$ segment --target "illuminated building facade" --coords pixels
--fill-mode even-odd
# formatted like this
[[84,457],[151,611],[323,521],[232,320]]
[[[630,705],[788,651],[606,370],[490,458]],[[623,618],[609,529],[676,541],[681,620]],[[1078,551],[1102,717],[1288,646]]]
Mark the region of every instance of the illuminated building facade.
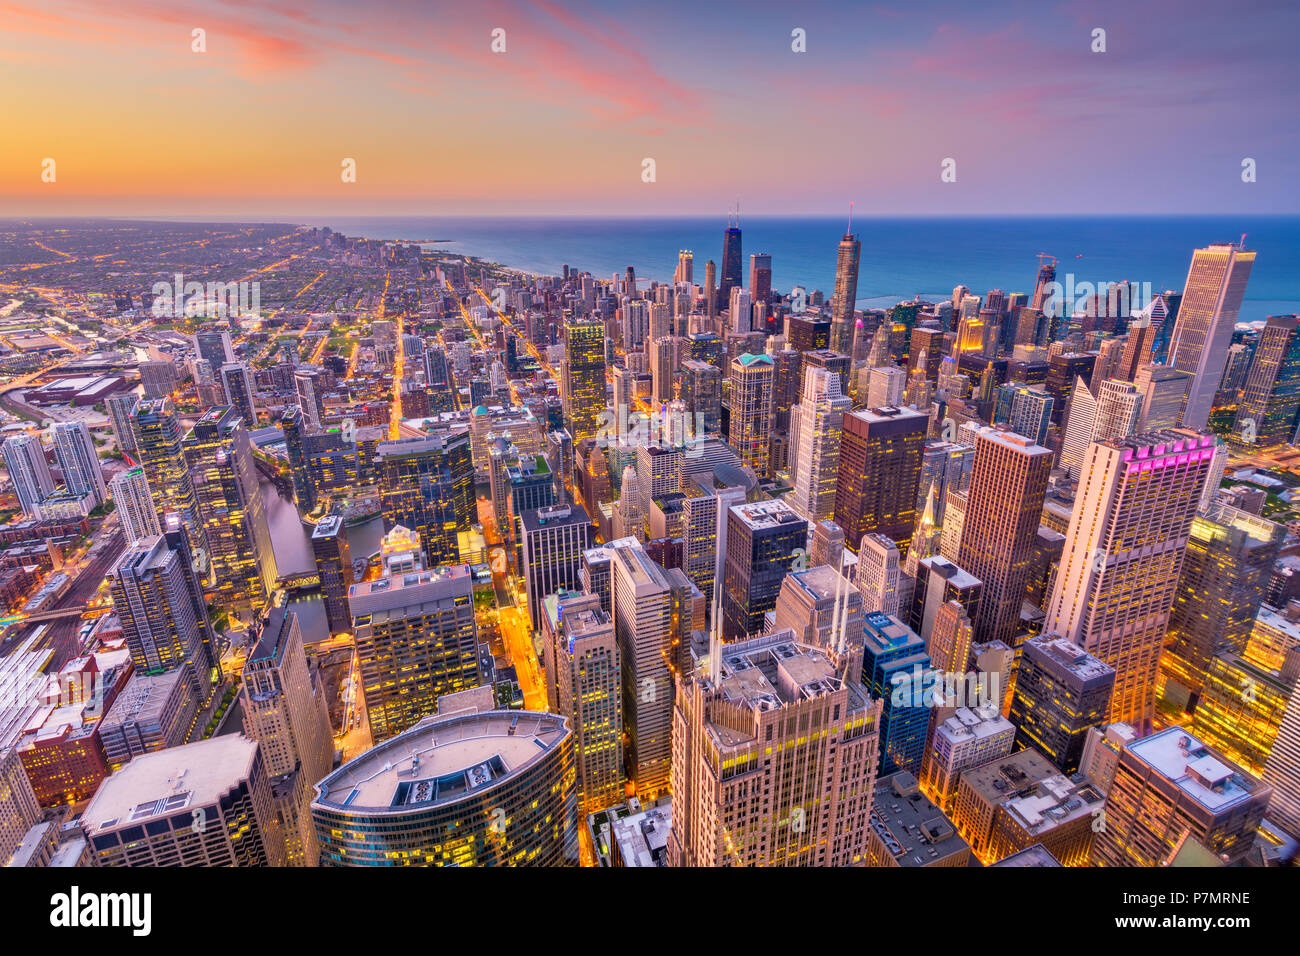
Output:
[[724,639],[729,641],[763,632],[764,614],[774,608],[785,576],[801,557],[806,558],[808,539],[808,523],[783,502],[769,500],[736,505],[728,509],[723,575],[722,610]]
[[565,422],[575,444],[587,438],[599,435],[601,418],[606,409],[606,372],[604,327],[601,323],[573,321],[565,324],[561,392]]
[[320,581],[320,589],[331,635],[350,631],[352,622],[347,593],[354,580],[352,558],[344,519],[338,515],[327,515],[318,522],[312,531],[310,542]]
[[872,826],[871,809],[876,776],[880,705],[858,681],[858,656],[802,644],[787,630],[713,647],[708,671],[679,679],[673,707],[672,760],[673,823],[668,842],[671,866],[842,866],[865,863]]
[[573,734],[564,716],[527,711],[497,710],[458,713],[427,719],[343,765],[318,783],[311,809],[321,851],[320,865],[335,867],[390,866],[572,866],[578,865],[578,796]]
[[1016,727],[1016,741],[1019,746],[1035,748],[1065,774],[1078,771],[1089,729],[1105,725],[1115,678],[1115,669],[1068,641],[1052,635],[1030,637],[1022,646],[1009,718]]
[[745,353],[732,360],[730,370],[728,443],[735,451],[743,466],[752,468],[760,477],[768,476],[769,454],[773,405],[773,381],[774,363],[771,356]]
[[418,532],[428,567],[454,563],[459,557],[458,531],[468,529],[473,511],[473,487],[474,475],[468,433],[440,434],[380,443],[377,448],[382,508],[386,530],[401,525]]
[[134,425],[140,464],[144,468],[157,513],[177,512],[190,535],[193,548],[206,550],[206,543],[191,476],[184,453],[179,421],[169,398],[141,400],[135,407]]
[[846,541],[851,545],[870,533],[881,533],[893,540],[902,554],[908,550],[917,519],[917,493],[929,419],[926,415],[909,409],[884,408],[850,412],[844,415],[834,513],[834,519],[844,532]]

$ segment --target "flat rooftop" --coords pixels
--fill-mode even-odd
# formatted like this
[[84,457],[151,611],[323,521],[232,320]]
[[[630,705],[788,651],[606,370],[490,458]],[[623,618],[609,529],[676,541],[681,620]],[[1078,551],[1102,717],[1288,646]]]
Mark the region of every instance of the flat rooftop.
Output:
[[1182,792],[1213,813],[1218,814],[1249,799],[1259,789],[1260,783],[1181,727],[1174,727],[1127,744],[1125,749],[1177,786]]
[[100,831],[130,825],[139,825],[160,817],[168,817],[188,808],[211,805],[250,775],[259,744],[239,734],[230,734],[137,756],[103,782],[82,816],[82,822],[91,838]]
[[914,776],[905,770],[879,779],[876,783],[871,813],[871,824],[877,836],[901,867],[917,867],[931,864],[958,853],[968,852],[968,845],[942,811],[919,790]]
[[563,716],[529,711],[496,710],[431,717],[350,761],[317,783],[314,804],[328,808],[396,814],[448,803],[499,785],[546,756],[570,733]]

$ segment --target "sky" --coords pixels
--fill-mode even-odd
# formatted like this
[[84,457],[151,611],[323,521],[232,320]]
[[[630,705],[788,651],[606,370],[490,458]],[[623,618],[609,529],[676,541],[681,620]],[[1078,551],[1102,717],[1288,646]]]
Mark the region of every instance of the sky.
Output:
[[[1290,3],[1188,0],[994,3],[626,2],[366,0],[0,0],[0,218],[73,215],[317,217],[331,215],[723,215],[737,202],[744,214],[841,214],[852,200],[859,215],[1300,213],[1300,129],[1294,99],[1294,42],[1300,34],[1300,7]],[[944,160],[954,160],[955,182],[940,181]],[[1241,181],[1245,159],[1254,160],[1255,182]],[[355,161],[355,182],[343,182],[344,160]],[[494,30],[504,30],[504,52],[492,51]],[[1105,52],[1093,52],[1097,29],[1104,30]],[[204,52],[194,52],[194,30],[203,30]],[[795,30],[803,31],[806,52],[795,52]]]

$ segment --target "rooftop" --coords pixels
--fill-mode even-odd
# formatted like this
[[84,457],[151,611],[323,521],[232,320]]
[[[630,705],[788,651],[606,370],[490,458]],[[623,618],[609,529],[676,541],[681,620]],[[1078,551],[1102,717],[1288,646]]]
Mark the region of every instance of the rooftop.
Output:
[[495,710],[426,718],[416,726],[358,756],[316,783],[315,805],[394,814],[455,802],[465,796],[496,787],[541,759],[570,734],[564,717],[531,711]]
[[1213,813],[1221,813],[1249,799],[1260,787],[1259,781],[1246,773],[1181,727],[1173,727],[1127,744],[1125,749],[1174,784],[1186,795]]
[[915,777],[905,770],[877,780],[871,814],[871,824],[876,834],[899,865],[905,867],[918,867],[934,863],[956,854],[968,852],[968,845],[942,811],[919,791]]

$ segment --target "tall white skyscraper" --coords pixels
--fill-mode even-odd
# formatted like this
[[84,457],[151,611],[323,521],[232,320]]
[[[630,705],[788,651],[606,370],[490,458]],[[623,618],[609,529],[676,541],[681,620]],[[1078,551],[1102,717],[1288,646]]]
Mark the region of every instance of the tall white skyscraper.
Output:
[[747,332],[752,330],[752,302],[749,292],[738,286],[732,288],[730,293],[729,314],[730,328],[732,332]]
[[129,542],[134,543],[144,538],[163,533],[143,467],[138,466],[120,472],[109,482],[108,489],[114,501],[121,525]]
[[82,421],[56,422],[51,429],[57,458],[68,491],[79,496],[93,495],[97,506],[104,501],[107,493],[96,449],[87,425]]
[[1140,729],[1152,726],[1159,661],[1192,523],[1215,452],[1214,438],[1167,431],[1092,443],[1084,462],[1072,516],[1042,632],[1059,634],[1115,668],[1116,679],[1108,717]]
[[900,557],[898,549],[893,540],[884,535],[869,532],[861,540],[857,556],[858,560],[855,570],[855,585],[862,597],[863,615],[879,611],[898,618],[900,607]]
[[1256,253],[1230,243],[1212,245],[1194,251],[1169,348],[1170,365],[1193,376],[1183,418],[1183,426],[1199,430],[1205,429],[1224,368],[1233,330]]
[[805,371],[802,399],[791,411],[795,487],[789,498],[792,507],[812,523],[832,517],[834,510],[844,413],[851,408],[851,400],[841,393],[839,376],[834,371],[810,366]]
[[11,436],[5,440],[3,447],[3,458],[20,505],[25,514],[38,519],[40,502],[55,490],[55,484],[45,457],[43,446],[39,438],[30,434]]
[[1143,394],[1131,383],[1112,380],[1103,381],[1095,398],[1081,378],[1077,378],[1068,403],[1068,418],[1063,438],[1060,465],[1068,470],[1072,477],[1077,477],[1091,443],[1099,440],[1127,437],[1135,432],[1142,405]]

